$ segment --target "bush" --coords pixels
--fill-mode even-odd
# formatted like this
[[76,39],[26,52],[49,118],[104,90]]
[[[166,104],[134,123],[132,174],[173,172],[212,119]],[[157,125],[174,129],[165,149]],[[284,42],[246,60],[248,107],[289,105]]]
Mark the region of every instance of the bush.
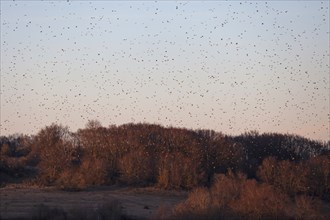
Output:
[[242,182],[246,178],[242,175],[235,176],[230,172],[227,176],[223,174],[216,175],[212,186],[210,189],[202,188],[198,188],[192,191],[189,195],[187,200],[179,204],[175,207],[174,212],[173,219],[208,219],[212,220],[219,219],[234,219],[238,217],[230,208],[229,204],[238,198],[240,194],[240,190]]
[[308,196],[303,195],[301,196],[297,196],[295,199],[295,206],[294,215],[295,219],[329,219],[330,216],[327,217],[326,215],[322,213],[322,208],[323,205],[321,201],[315,198],[308,197]]
[[314,200],[308,197],[297,197],[295,201],[291,200],[287,195],[270,185],[266,184],[261,184],[253,179],[246,179],[245,175],[239,174],[235,175],[230,172],[226,175],[217,175],[211,188],[210,189],[200,188],[192,191],[189,195],[187,200],[177,205],[174,210],[173,219],[322,219],[326,217],[322,212],[321,205],[322,203],[318,200]]
[[61,174],[59,178],[56,182],[56,184],[60,189],[68,191],[79,191],[84,189],[88,186],[84,176],[82,174],[80,170],[78,169],[68,169],[61,173]]
[[289,199],[286,195],[275,190],[272,186],[264,184],[259,184],[254,180],[246,180],[241,189],[239,198],[235,200],[230,203],[230,208],[241,217],[245,219],[278,219],[288,217],[289,212],[285,209],[289,204]]

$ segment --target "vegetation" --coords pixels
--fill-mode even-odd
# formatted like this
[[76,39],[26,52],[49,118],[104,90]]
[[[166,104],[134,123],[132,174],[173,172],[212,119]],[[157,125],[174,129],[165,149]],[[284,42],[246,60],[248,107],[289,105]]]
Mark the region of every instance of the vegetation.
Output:
[[305,195],[296,196],[292,199],[286,194],[273,186],[263,183],[259,183],[254,179],[247,179],[246,176],[240,173],[235,176],[231,171],[227,175],[221,174],[216,176],[213,185],[209,189],[200,187],[193,190],[186,201],[180,204],[175,208],[172,219],[248,219],[328,219],[328,216],[324,212],[325,206],[317,199],[313,199]]
[[4,185],[10,182],[27,179],[41,185],[56,186],[65,190],[82,190],[89,186],[119,184],[137,186],[154,186],[164,189],[179,189],[192,190],[188,200],[177,207],[173,213],[173,218],[203,218],[207,219],[236,218],[252,219],[259,218],[279,218],[279,216],[291,218],[322,218],[321,204],[330,202],[330,142],[323,143],[294,135],[272,133],[262,134],[250,132],[237,136],[229,136],[209,130],[191,130],[180,128],[166,128],[158,125],[146,124],[128,124],[117,126],[104,127],[97,121],[89,121],[85,128],[72,132],[66,127],[55,124],[43,128],[35,136],[14,135],[0,138],[0,184]]

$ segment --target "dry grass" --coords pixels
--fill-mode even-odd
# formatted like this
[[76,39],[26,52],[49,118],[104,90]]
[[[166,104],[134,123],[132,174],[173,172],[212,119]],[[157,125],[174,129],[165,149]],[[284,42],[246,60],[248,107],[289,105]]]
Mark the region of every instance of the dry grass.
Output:
[[40,204],[32,211],[31,218],[37,220],[66,220],[70,219],[75,220],[91,220],[95,219],[104,220],[121,220],[130,219],[124,214],[122,210],[119,202],[115,201],[106,203],[99,206],[94,209],[72,209],[69,211],[64,211],[63,209],[55,207],[50,207],[43,204]]

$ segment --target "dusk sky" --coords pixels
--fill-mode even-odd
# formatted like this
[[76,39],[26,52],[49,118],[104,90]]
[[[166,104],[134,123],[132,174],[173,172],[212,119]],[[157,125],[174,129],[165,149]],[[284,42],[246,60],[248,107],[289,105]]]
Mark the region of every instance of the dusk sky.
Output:
[[54,122],[67,126],[73,131],[84,127],[88,120],[97,119],[104,126],[143,122],[196,129],[209,129],[235,135],[252,130],[296,134],[318,140],[329,141],[330,133],[329,12],[329,1],[229,1],[185,2],[163,1],[158,2],[144,1],[91,1],[1,1],[1,136],[16,133],[35,134],[42,128]]

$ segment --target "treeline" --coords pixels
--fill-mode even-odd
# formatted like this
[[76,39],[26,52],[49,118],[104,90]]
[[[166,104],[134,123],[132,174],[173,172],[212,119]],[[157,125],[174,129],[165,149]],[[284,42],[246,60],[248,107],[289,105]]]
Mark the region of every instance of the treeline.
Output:
[[191,189],[198,186],[211,186],[215,174],[231,172],[244,174],[250,179],[271,185],[290,195],[302,194],[316,196],[326,200],[330,200],[330,149],[329,142],[323,143],[293,135],[272,133],[262,134],[255,132],[246,133],[239,136],[229,136],[210,130],[193,130],[178,128],[166,128],[159,125],[147,124],[127,124],[119,126],[104,127],[97,121],[89,121],[85,128],[72,132],[66,127],[57,124],[53,124],[42,129],[34,136],[17,135],[0,138],[0,180],[4,185],[9,177],[16,178],[23,178],[27,175],[34,175],[34,181],[43,185],[54,185],[64,189],[81,189],[93,185],[126,184],[140,186],[155,186],[166,189]]

